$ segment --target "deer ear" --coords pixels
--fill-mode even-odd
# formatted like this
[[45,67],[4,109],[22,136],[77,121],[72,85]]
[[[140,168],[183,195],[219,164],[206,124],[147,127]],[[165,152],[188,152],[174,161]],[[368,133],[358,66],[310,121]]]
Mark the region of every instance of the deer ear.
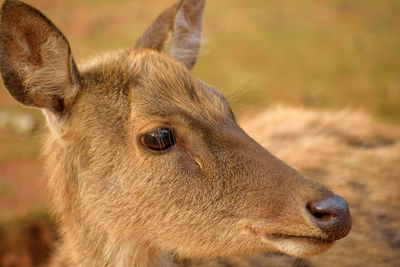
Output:
[[200,47],[202,21],[202,17],[204,8],[205,0],[182,0],[182,1],[172,6],[159,15],[158,17],[150,26],[136,43],[135,48],[148,48],[167,53],[169,54],[177,60],[180,61],[186,65],[188,69],[191,69],[196,62]]
[[1,13],[0,36],[0,67],[3,81],[7,89],[14,98],[23,104],[46,109],[55,113],[63,113],[72,102],[78,90],[79,76],[76,66],[72,58],[69,45],[63,34],[43,15],[37,10],[21,2],[14,0],[6,0],[2,6]]

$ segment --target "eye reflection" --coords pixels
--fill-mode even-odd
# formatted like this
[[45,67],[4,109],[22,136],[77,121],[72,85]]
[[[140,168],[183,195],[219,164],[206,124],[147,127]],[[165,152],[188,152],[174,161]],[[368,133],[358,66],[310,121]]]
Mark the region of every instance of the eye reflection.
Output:
[[162,128],[159,128],[145,134],[141,136],[140,140],[142,145],[146,148],[150,150],[157,151],[162,151],[167,149],[175,145],[176,143],[175,138],[173,132],[170,128],[166,127]]

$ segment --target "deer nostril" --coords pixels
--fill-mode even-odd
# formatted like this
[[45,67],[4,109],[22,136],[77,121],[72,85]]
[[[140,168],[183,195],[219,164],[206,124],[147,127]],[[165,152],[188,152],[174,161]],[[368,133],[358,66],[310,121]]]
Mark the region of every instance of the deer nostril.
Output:
[[309,202],[306,207],[311,216],[313,222],[326,234],[328,238],[335,240],[342,238],[347,235],[350,230],[351,226],[351,219],[349,210],[347,204],[345,200],[339,196],[337,196],[334,198],[331,197],[319,202]]
[[334,219],[335,215],[335,213],[332,207],[331,206],[327,206],[326,203],[316,203],[316,204],[311,202],[307,204],[307,208],[310,213],[317,221],[326,222],[331,220]]
[[311,214],[320,221],[328,221],[332,219],[332,214],[326,212],[322,212],[314,211],[316,212],[312,212]]

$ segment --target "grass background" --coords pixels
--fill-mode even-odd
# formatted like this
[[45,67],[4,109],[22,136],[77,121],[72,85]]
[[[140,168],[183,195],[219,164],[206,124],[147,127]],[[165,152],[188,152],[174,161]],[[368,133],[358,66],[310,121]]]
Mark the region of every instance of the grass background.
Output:
[[[203,31],[204,41],[200,57],[193,71],[197,76],[220,89],[231,103],[235,112],[240,114],[252,110],[259,110],[278,103],[328,109],[339,109],[345,107],[364,110],[382,120],[396,124],[400,122],[400,0],[323,0],[300,0],[296,1],[280,0],[209,0],[206,6]],[[107,50],[132,46],[152,20],[174,1],[148,0],[38,0],[27,2],[39,9],[57,25],[70,41],[74,57],[78,63]],[[9,116],[30,115],[37,123],[34,133],[20,133],[8,125],[0,126],[0,220],[7,221],[17,216],[28,216],[46,206],[47,200],[42,174],[37,162],[40,144],[40,133],[43,122],[40,112],[23,108],[8,96],[4,88],[0,88],[0,112]]]

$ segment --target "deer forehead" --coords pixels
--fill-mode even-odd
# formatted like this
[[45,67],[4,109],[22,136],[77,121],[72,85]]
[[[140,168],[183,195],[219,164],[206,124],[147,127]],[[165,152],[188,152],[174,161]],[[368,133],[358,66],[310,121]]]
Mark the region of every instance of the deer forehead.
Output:
[[206,121],[210,123],[232,120],[232,113],[229,105],[224,98],[218,91],[196,78],[185,66],[166,55],[150,50],[121,50],[109,53],[95,59],[90,60],[90,65],[83,66],[82,71],[85,82],[85,91],[89,93],[94,100],[102,104],[111,105],[117,108],[119,112],[127,112],[128,109],[119,108],[124,105],[130,105],[131,119],[135,121],[173,121],[178,117],[191,121]]

